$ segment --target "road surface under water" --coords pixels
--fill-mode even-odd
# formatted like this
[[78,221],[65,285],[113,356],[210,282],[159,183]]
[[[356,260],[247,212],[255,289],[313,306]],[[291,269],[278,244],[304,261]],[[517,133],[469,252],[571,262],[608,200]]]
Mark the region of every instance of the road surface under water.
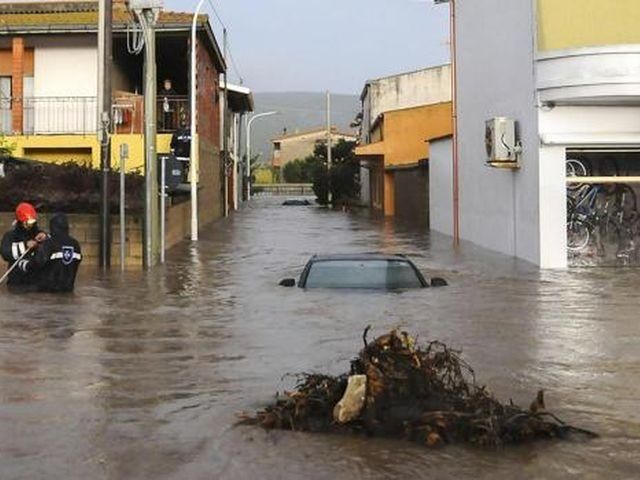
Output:
[[[638,478],[640,467],[640,325],[638,321],[640,270],[596,269],[540,273],[528,265],[468,247],[452,254],[449,241],[359,214],[348,214],[311,207],[280,207],[274,198],[258,200],[250,207],[208,229],[197,246],[186,244],[171,251],[166,265],[147,275],[139,273],[100,275],[85,270],[73,297],[0,295],[0,479],[174,479],[545,478]],[[543,442],[522,447],[489,450],[454,445],[434,451],[404,442],[365,438],[264,431],[252,427],[234,427],[236,412],[255,409],[271,401],[275,392],[292,386],[284,374],[303,371],[343,372],[362,344],[361,333],[369,323],[375,335],[399,325],[424,339],[439,339],[462,349],[479,377],[499,398],[527,405],[539,388],[546,388],[546,406],[571,423],[598,431],[603,437],[589,442]],[[399,293],[304,291],[276,286],[281,278],[295,276],[312,253],[367,251],[408,252],[424,271],[447,277],[449,288]]]

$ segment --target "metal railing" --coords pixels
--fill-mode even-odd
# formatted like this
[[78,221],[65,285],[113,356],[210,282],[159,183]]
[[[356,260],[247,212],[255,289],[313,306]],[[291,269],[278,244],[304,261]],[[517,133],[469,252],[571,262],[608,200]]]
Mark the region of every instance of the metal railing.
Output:
[[158,95],[157,102],[157,124],[159,133],[169,133],[181,128],[187,128],[190,123],[190,108],[188,96],[166,96]]
[[[12,117],[14,109],[21,106],[23,111],[22,134],[27,135],[60,134],[95,134],[97,130],[97,97],[76,97],[58,96],[49,97],[0,98],[0,134],[15,134]],[[142,133],[144,112],[142,96],[131,96],[124,98],[114,98],[112,115],[113,119],[112,133]],[[187,96],[159,97],[157,105],[157,124],[159,133],[170,133],[180,128],[189,127],[189,100]]]
[[97,97],[26,97],[22,99],[13,99],[13,108],[17,102],[23,101],[23,133],[28,135],[49,134],[82,134],[95,133],[97,129]]
[[255,195],[266,196],[293,195],[309,196],[314,195],[313,186],[312,184],[292,184],[253,184],[252,190]]

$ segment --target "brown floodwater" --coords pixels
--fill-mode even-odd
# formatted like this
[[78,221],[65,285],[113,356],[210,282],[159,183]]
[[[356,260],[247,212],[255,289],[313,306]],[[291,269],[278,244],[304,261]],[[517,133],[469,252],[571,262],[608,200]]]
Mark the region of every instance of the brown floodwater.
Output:
[[[529,265],[468,246],[452,253],[449,240],[361,214],[331,212],[313,207],[279,207],[280,198],[262,198],[241,212],[206,229],[198,245],[184,244],[170,251],[167,264],[148,274],[113,272],[106,276],[84,269],[74,296],[13,296],[0,291],[0,479],[249,479],[520,478],[561,479],[638,478],[640,470],[640,269],[580,269],[541,273]],[[361,333],[369,323],[378,334],[399,325],[424,339],[438,339],[462,350],[478,376],[499,398],[527,405],[539,388],[546,388],[546,406],[569,422],[601,433],[601,439],[585,442],[543,442],[516,448],[482,449],[456,445],[432,451],[410,443],[378,439],[281,432],[234,426],[236,412],[253,410],[271,401],[275,392],[292,387],[285,374],[303,371],[342,373],[362,344]],[[448,288],[395,293],[308,291],[278,287],[278,280],[297,275],[312,253],[407,252],[426,273],[448,278]]]

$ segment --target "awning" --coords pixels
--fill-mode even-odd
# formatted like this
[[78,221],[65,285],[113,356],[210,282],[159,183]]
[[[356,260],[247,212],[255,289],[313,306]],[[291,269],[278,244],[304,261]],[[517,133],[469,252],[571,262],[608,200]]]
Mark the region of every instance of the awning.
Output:
[[[252,91],[248,88],[236,85],[228,84],[229,109],[235,113],[253,112],[254,108],[254,101]],[[221,82],[220,87],[221,91],[224,91],[225,86],[224,82]]]
[[358,146],[355,151],[356,156],[384,156],[385,153],[384,142],[375,142],[369,144]]
[[428,159],[422,159],[417,162],[412,163],[408,164],[404,164],[386,165],[385,168],[386,171],[398,171],[409,170],[424,169],[428,168]]

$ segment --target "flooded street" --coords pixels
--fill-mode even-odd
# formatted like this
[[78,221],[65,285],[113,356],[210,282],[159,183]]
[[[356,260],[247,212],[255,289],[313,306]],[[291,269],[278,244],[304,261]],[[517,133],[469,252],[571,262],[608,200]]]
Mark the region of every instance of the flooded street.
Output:
[[[640,467],[640,324],[638,320],[640,269],[591,269],[540,273],[529,265],[468,247],[454,255],[446,238],[434,237],[360,214],[332,212],[313,207],[279,207],[280,198],[262,198],[247,209],[205,230],[198,246],[186,244],[171,251],[166,265],[150,274],[114,272],[106,277],[84,270],[74,297],[0,295],[0,479],[236,479],[481,478],[637,478]],[[499,398],[527,406],[539,388],[546,388],[547,407],[569,422],[599,432],[603,438],[588,442],[543,442],[522,447],[488,450],[457,446],[432,451],[413,444],[385,440],[278,432],[234,426],[236,412],[253,410],[269,402],[275,392],[293,386],[283,375],[302,371],[343,372],[362,344],[361,333],[371,323],[374,336],[399,325],[424,339],[438,339],[462,350],[478,376]],[[306,291],[278,287],[281,278],[297,276],[310,254],[366,252],[408,253],[427,275],[443,276],[451,282],[449,288],[397,293]]]

